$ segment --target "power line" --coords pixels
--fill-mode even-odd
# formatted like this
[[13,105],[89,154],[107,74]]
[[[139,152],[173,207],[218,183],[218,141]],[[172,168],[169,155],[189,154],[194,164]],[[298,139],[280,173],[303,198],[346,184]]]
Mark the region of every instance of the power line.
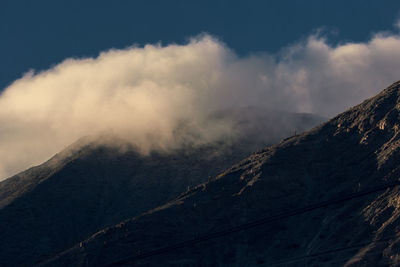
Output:
[[320,257],[325,255],[329,255],[329,254],[350,250],[352,250],[364,247],[370,244],[371,243],[381,243],[386,242],[392,239],[393,238],[383,238],[381,239],[373,240],[370,242],[359,243],[354,245],[335,248],[318,252],[307,255],[292,258],[271,263],[262,264],[261,266],[267,266],[271,267],[274,266],[278,266],[290,263],[298,262],[300,261],[307,260]]
[[395,182],[377,186],[371,188],[344,196],[306,206],[305,207],[282,213],[246,223],[224,230],[208,234],[192,239],[188,240],[168,246],[125,258],[103,266],[114,266],[126,264],[131,264],[136,261],[162,254],[203,242],[232,234],[240,231],[245,230],[269,223],[295,216],[301,214],[314,210],[322,208],[335,204],[348,201],[352,199],[361,197],[400,185],[400,182]]

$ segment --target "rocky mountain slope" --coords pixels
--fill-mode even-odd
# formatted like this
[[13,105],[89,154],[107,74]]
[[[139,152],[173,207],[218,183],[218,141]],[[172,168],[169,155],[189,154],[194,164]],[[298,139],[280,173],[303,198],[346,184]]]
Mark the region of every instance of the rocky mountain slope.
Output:
[[85,137],[56,155],[46,163],[23,172],[0,183],[0,266],[30,266],[74,245],[99,230],[154,208],[177,197],[183,191],[207,180],[250,154],[256,149],[292,133],[294,129],[303,130],[319,123],[321,118],[307,114],[267,113],[263,110],[247,108],[246,109],[225,111],[215,115],[222,119],[231,119],[235,121],[235,138],[197,147],[188,146],[166,152],[154,152],[148,155],[140,155],[128,142],[108,136]]
[[71,248],[42,263],[43,266],[166,266],[170,265],[187,266],[342,266],[400,266],[399,184],[400,172],[400,82],[396,82],[373,98],[367,100],[308,132],[286,139],[277,145],[266,148],[252,155],[213,179],[188,190],[176,199],[143,214],[102,230]]

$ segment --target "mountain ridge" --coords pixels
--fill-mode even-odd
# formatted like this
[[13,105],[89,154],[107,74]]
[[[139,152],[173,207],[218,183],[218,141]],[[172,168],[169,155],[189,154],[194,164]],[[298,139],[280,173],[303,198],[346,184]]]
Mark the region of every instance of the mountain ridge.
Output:
[[[396,82],[376,96],[350,109],[308,132],[285,139],[279,144],[259,151],[212,180],[198,186],[175,200],[150,212],[105,229],[46,263],[50,266],[54,264],[65,266],[72,264],[79,266],[106,265],[127,258],[195,238],[206,234],[228,229],[259,218],[261,214],[275,214],[312,204],[316,201],[327,201],[335,196],[354,193],[386,183],[398,182],[400,175],[399,96],[400,82]],[[312,266],[335,266],[341,264],[348,266],[398,265],[400,261],[399,251],[400,237],[398,233],[400,210],[397,204],[399,189],[397,185],[382,192],[375,192],[326,209],[314,210],[280,222],[273,222],[261,228],[255,228],[216,240],[209,240],[206,245],[194,245],[164,254],[135,261],[135,265],[161,264],[168,265],[198,264],[203,265],[266,265],[286,259],[301,258],[300,264]],[[341,247],[350,249],[313,257],[309,256]]]

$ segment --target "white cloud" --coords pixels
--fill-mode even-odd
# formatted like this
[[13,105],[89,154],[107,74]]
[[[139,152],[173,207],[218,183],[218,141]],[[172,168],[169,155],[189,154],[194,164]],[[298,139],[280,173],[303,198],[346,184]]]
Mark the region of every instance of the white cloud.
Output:
[[198,134],[195,142],[206,143],[216,139],[229,130],[229,121],[222,125],[207,121],[207,116],[210,112],[234,106],[260,106],[275,109],[316,113],[320,115],[331,116],[375,94],[386,86],[400,78],[400,36],[392,35],[375,35],[368,43],[348,43],[332,47],[323,38],[312,36],[306,41],[286,48],[277,56],[263,54],[240,58],[222,43],[207,35],[193,39],[187,45],[148,45],[142,48],[134,47],[122,50],[112,50],[101,53],[97,58],[77,59],[68,59],[45,72],[35,74],[30,72],[9,86],[0,96],[0,179],[30,166],[41,162],[59,150],[82,136],[112,129],[116,133],[129,140],[144,151],[155,148],[166,149],[180,145],[182,138],[188,138],[185,134],[177,136],[175,131],[183,121],[191,122],[187,129]]

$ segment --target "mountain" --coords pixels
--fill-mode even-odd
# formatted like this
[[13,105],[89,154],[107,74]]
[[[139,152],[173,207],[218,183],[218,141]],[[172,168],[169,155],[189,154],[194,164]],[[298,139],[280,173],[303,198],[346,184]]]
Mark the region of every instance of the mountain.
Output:
[[294,128],[300,131],[320,123],[322,118],[308,114],[296,114],[270,111],[254,108],[240,108],[242,109],[224,110],[212,116],[218,119],[235,121],[232,130],[236,133],[228,140],[220,140],[214,143],[201,146],[193,146],[189,144],[171,151],[154,151],[147,155],[140,154],[129,142],[106,134],[82,138],[43,164],[16,175],[0,183],[0,266],[30,266],[70,247],[105,227],[116,224],[123,220],[136,216],[174,199],[187,189],[207,180],[233,165],[256,150],[293,133]]
[[41,266],[177,266],[341,266],[400,266],[400,207],[399,203],[400,153],[400,82],[396,82],[376,96],[348,110],[325,123],[307,132],[286,139],[276,145],[264,149],[250,156],[214,178],[188,190],[170,202],[113,226],[105,228],[67,250],[46,261],[42,262]]

